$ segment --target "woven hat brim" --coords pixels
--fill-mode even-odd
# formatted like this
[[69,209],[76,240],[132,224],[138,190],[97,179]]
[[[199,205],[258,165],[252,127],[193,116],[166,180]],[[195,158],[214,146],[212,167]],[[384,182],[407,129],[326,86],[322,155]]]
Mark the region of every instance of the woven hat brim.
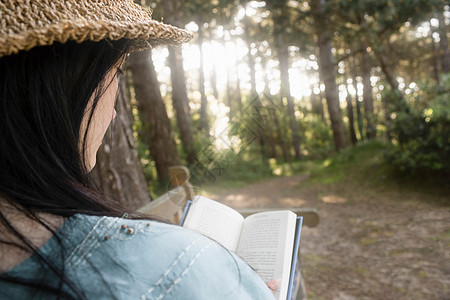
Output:
[[117,40],[124,38],[126,39],[135,40],[135,48],[132,50],[138,50],[161,44],[179,45],[192,39],[192,34],[186,31],[167,24],[152,20],[144,22],[129,23],[115,22],[105,22],[107,21],[93,23],[79,20],[81,21],[76,22],[61,23],[37,30],[32,30],[19,34],[12,34],[0,37],[0,56],[15,54],[22,50],[29,50],[37,46],[51,45],[55,42],[65,43],[69,40],[80,42],[88,40],[93,41],[99,41],[104,39]]
[[[15,11],[6,7],[4,11],[0,11],[0,15],[13,23],[9,29],[3,20],[0,29],[0,57],[15,54],[23,50],[29,50],[37,46],[43,46],[50,45],[56,42],[64,43],[70,40],[80,43],[87,40],[98,41],[105,39],[118,40],[123,38],[133,40],[133,51],[142,49],[161,44],[179,45],[189,41],[192,37],[192,33],[174,26],[151,19],[151,13],[130,1],[126,0],[120,2],[117,6],[117,12],[110,12],[115,9],[117,1],[109,1],[113,3],[106,7],[110,10],[105,13],[93,5],[89,6],[88,17],[86,18],[73,8],[69,13],[74,15],[57,21],[42,17],[43,21],[34,19],[26,23],[27,19],[22,16],[11,16]],[[5,2],[1,1],[2,10]],[[91,11],[96,8],[99,12]]]

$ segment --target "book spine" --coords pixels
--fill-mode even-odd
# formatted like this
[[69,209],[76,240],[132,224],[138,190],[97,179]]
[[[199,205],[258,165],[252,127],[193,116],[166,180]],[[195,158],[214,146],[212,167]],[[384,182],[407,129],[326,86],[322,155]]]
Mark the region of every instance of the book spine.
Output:
[[183,212],[182,216],[180,220],[179,226],[183,226],[185,219],[189,210],[189,208],[191,205],[193,201],[191,200],[187,200],[186,205]]
[[297,217],[296,228],[294,244],[292,258],[291,270],[290,275],[287,294],[286,300],[291,300],[291,297],[296,295],[292,295],[293,291],[295,273],[296,269],[296,266],[298,258],[299,245],[301,232],[303,217]]

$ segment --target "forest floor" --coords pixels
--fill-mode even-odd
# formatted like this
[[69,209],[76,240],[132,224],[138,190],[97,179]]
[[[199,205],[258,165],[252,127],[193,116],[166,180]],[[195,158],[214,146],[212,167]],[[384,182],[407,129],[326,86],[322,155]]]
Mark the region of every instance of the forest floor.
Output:
[[[395,183],[390,178],[381,178],[382,184],[374,184],[374,177],[382,173],[371,172],[367,164],[352,171],[353,175],[349,176],[349,169],[341,165],[333,170],[326,178],[318,173],[301,174],[288,177],[277,177],[239,187],[228,188],[223,186],[205,187],[203,194],[235,208],[314,207],[318,210],[320,217],[320,224],[314,228],[304,227],[302,231],[300,257],[309,299],[450,299],[450,204],[448,190],[437,191],[420,189]],[[372,156],[368,163],[376,164],[377,158]],[[370,177],[370,182],[364,182]]]

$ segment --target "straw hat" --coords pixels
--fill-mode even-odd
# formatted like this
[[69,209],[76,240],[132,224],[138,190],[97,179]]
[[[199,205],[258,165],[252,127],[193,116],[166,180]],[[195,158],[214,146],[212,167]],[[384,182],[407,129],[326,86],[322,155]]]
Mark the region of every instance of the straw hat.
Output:
[[192,34],[187,31],[151,19],[151,11],[141,7],[130,0],[0,0],[0,57],[17,53],[22,50],[30,50],[32,47],[50,45],[56,42],[66,43],[69,39],[80,43],[87,40],[98,41],[104,39],[117,40],[123,38],[134,40],[135,50],[147,48],[152,45],[163,44],[171,44],[178,45],[188,41],[192,38]]

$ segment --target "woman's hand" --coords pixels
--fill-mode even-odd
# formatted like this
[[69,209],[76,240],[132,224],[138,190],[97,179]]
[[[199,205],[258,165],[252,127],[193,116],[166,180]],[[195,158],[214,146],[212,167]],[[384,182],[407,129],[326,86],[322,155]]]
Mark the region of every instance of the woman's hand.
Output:
[[273,293],[274,293],[279,289],[280,285],[280,279],[273,279],[268,282],[267,281],[267,285],[272,292]]

